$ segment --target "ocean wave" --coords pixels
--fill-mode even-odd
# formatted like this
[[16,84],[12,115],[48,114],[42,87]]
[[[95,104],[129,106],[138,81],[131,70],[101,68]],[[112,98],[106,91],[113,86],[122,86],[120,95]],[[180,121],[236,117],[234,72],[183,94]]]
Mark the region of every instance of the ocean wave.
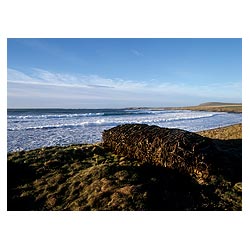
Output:
[[75,118],[88,117],[109,116],[126,116],[130,115],[135,116],[140,115],[157,115],[167,113],[170,111],[144,110],[105,110],[102,112],[97,112],[79,113],[67,114],[69,113],[61,114],[50,114],[30,115],[9,115],[6,117],[10,120],[16,120],[21,122],[26,120],[47,119],[56,119]]
[[192,115],[188,115],[185,117],[181,116],[177,117],[160,117],[153,119],[149,118],[139,119],[121,119],[117,120],[117,119],[113,120],[107,119],[100,119],[89,121],[83,121],[78,123],[64,124],[66,123],[60,124],[54,124],[44,125],[25,127],[20,127],[8,128],[8,131],[29,130],[48,129],[69,128],[85,127],[98,126],[104,126],[111,127],[124,124],[131,124],[133,123],[155,125],[159,125],[160,127],[161,123],[164,123],[178,121],[189,120],[193,120],[207,118],[212,117],[218,115],[217,113],[207,113],[209,114],[195,115],[197,116]]
[[12,131],[27,130],[32,130],[49,129],[66,128],[70,128],[82,126],[83,125],[77,124],[53,124],[51,125],[44,125],[38,126],[24,127],[8,128],[8,131]]
[[102,116],[105,114],[103,113],[84,113],[82,114],[58,114],[38,115],[24,115],[26,116],[21,115],[17,116],[13,115],[8,115],[8,119],[27,119],[43,119],[60,118],[70,118],[85,117],[89,117]]

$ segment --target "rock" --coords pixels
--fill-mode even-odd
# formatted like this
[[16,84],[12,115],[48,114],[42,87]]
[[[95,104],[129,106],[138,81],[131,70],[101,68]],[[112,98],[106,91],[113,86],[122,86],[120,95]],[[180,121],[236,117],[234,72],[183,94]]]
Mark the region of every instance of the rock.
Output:
[[158,166],[163,166],[172,169],[176,169],[183,173],[187,173],[195,178],[200,184],[209,182],[210,175],[217,171],[216,160],[219,156],[219,152],[213,142],[213,140],[184,130],[176,129],[161,128],[157,126],[152,126],[141,124],[125,124],[103,131],[103,145],[111,149],[117,154],[138,160],[144,164],[148,164]]

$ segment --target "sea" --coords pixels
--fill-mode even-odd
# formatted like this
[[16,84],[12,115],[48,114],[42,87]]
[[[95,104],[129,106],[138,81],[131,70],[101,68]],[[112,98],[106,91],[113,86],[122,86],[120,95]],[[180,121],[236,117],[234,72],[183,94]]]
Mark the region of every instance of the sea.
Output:
[[164,110],[142,109],[8,109],[7,114],[7,151],[10,152],[24,150],[29,150],[44,147],[60,145],[61,146],[73,144],[80,144],[101,142],[103,131],[122,124],[130,124],[134,123],[141,124],[155,125],[168,128],[178,128],[193,132],[226,126],[243,122],[241,113],[214,112],[200,111],[178,110]]

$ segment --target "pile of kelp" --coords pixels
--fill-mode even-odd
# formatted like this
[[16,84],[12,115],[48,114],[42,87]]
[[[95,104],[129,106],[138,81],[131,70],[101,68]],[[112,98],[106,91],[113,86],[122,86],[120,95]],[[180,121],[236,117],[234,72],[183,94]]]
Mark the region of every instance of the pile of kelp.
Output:
[[[238,197],[238,192],[234,193],[234,188],[241,192],[241,188],[242,170],[241,147],[241,140],[225,140],[211,139],[194,133],[179,129],[162,128],[157,126],[151,126],[143,124],[124,124],[103,132],[103,140],[104,146],[108,148],[117,154],[126,156],[151,166],[166,167],[164,168],[175,170],[180,173],[191,177],[196,182],[201,185],[204,190],[209,190],[213,196],[213,191],[219,193],[227,193],[223,196],[232,203],[236,196],[236,207],[240,207],[239,202],[242,196]],[[228,194],[231,193],[230,187],[232,188],[233,198]]]

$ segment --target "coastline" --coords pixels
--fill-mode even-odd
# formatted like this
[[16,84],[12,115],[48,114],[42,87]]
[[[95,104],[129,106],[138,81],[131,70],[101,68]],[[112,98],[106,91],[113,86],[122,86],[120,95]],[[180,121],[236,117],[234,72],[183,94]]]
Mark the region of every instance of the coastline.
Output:
[[208,106],[204,105],[199,105],[197,106],[180,107],[178,108],[166,108],[169,109],[173,109],[173,110],[177,109],[184,110],[201,111],[219,112],[237,113],[242,113],[242,105],[212,105]]
[[[58,146],[25,151],[8,153],[8,210],[116,210],[202,210],[241,210],[241,180],[230,181],[221,176],[220,183],[211,184],[208,188],[193,182],[189,177],[166,168],[145,166],[138,161],[115,153],[104,147],[102,143],[73,145],[62,147]],[[238,124],[219,128],[197,132],[197,134],[214,139],[216,145],[226,152],[234,152],[236,159],[241,159],[242,124]]]
[[[210,102],[212,103],[206,103],[194,106],[173,107],[154,107],[148,108],[150,107],[145,107],[146,109],[161,110],[182,110],[201,111],[219,112],[238,113],[242,113],[242,104],[230,104],[220,103],[216,103]],[[143,109],[144,109],[144,107],[140,108]],[[136,108],[132,108],[130,109],[134,109]]]
[[53,110],[26,110],[13,112],[8,113],[7,151],[12,152],[20,150],[27,150],[56,145],[65,145],[85,143],[93,143],[102,141],[102,131],[121,124],[130,123],[138,123],[166,127],[178,128],[193,132],[224,126],[232,124],[240,123],[242,119],[242,115],[238,113],[232,114],[225,112],[220,112],[178,111],[160,111],[144,109],[137,108],[136,110],[119,109],[101,110]]

